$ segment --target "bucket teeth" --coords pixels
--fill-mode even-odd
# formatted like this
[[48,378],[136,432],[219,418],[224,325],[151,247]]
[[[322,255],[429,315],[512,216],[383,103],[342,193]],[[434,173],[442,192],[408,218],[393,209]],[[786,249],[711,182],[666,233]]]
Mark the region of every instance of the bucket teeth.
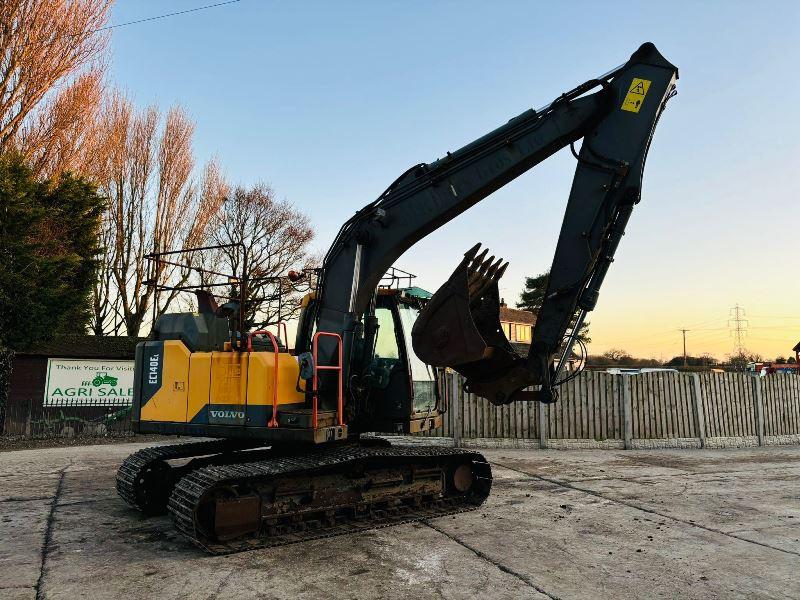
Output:
[[479,242],[464,254],[464,262],[468,262],[472,260],[476,255],[482,244]]
[[509,266],[509,262],[507,262],[501,266],[496,272],[494,276],[495,281],[499,281],[499,280],[504,274],[508,266]]
[[493,371],[504,372],[519,359],[503,333],[499,320],[500,303],[498,282],[508,267],[508,262],[493,255],[489,257],[489,249],[478,244],[467,251],[459,265],[423,308],[412,329],[413,348],[419,358],[430,365],[451,367],[464,366],[463,375],[477,377],[480,381]]
[[491,265],[487,270],[484,276],[493,280],[496,273],[498,269],[503,262],[503,258],[499,258],[497,262]]
[[477,271],[483,263],[484,259],[488,253],[488,248],[486,248],[478,255],[473,257],[469,266],[468,271],[471,274]]
[[486,260],[484,262],[481,266],[480,271],[481,276],[487,276],[493,262],[494,262],[495,256],[493,255]]
[[473,256],[468,267],[468,274],[467,279],[470,304],[480,299],[481,295],[485,293],[487,289],[498,281],[505,271],[509,263],[500,258],[496,260],[494,254],[486,258],[489,249],[487,247],[477,256],[477,248],[473,248],[467,254]]

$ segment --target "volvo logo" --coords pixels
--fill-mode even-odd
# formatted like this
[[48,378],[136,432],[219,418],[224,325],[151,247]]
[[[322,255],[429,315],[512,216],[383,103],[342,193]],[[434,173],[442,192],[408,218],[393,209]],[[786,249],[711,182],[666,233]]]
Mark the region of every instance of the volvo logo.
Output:
[[241,411],[227,410],[213,410],[209,411],[211,418],[222,418],[241,419],[245,419],[245,413]]

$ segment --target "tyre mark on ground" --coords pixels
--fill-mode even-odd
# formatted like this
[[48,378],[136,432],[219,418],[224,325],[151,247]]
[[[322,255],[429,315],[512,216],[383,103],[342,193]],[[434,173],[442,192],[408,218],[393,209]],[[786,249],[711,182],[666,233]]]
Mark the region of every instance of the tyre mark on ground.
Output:
[[489,461],[498,466],[521,474],[528,477],[591,495],[610,502],[621,504],[640,511],[711,532],[744,542],[760,546],[791,555],[800,556],[800,552],[789,550],[729,533],[719,529],[701,524],[694,521],[686,520],[639,505],[632,502],[608,496],[596,491],[578,486],[565,481],[533,474],[517,468],[507,466],[499,462]]
[[545,595],[552,600],[562,600],[557,596],[548,592],[526,575],[518,572],[492,558],[488,555],[459,538],[445,531],[434,525],[429,520],[424,520],[421,522],[444,536],[468,550],[483,560],[494,566],[503,572],[508,574],[518,579],[538,592]]
[[55,519],[55,515],[59,500],[63,490],[66,471],[72,463],[65,466],[58,472],[59,478],[57,486],[51,502],[46,523],[41,551],[40,574],[34,587],[36,600],[45,600],[44,584],[47,571],[47,561],[52,545],[54,523]]

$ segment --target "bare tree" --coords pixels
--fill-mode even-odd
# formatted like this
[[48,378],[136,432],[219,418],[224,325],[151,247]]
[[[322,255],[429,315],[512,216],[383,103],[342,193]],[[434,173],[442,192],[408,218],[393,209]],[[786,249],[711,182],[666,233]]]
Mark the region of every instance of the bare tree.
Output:
[[99,70],[93,69],[77,77],[71,84],[63,87],[42,103],[41,109],[25,122],[19,137],[20,145],[27,158],[27,162],[34,172],[45,178],[51,178],[67,171],[87,175],[93,172],[94,151],[99,143],[98,119],[103,95],[103,73]]
[[[263,183],[249,188],[237,187],[211,222],[209,240],[216,244],[241,245],[220,250],[213,261],[215,267],[241,276],[245,255],[247,260],[247,275],[250,280],[248,302],[246,306],[245,321],[247,326],[258,328],[293,318],[299,310],[300,296],[284,277],[290,269],[313,267],[315,258],[310,255],[309,245],[315,235],[309,217],[299,211],[287,201],[277,200],[272,189]],[[278,282],[271,278],[282,278]]]
[[0,153],[16,148],[39,169],[77,168],[85,139],[82,132],[92,130],[86,124],[93,119],[100,102],[100,82],[102,78],[102,59],[107,48],[108,34],[103,29],[107,23],[111,0],[3,0],[0,4]]
[[101,238],[100,243],[103,250],[98,262],[96,276],[92,292],[92,301],[89,328],[93,335],[101,336],[118,334],[122,325],[118,308],[118,295],[116,295],[112,271],[114,262],[114,237],[115,231],[108,217],[110,212],[106,211],[102,218],[100,230]]
[[160,112],[153,106],[137,112],[129,100],[116,92],[110,98],[99,119],[98,134],[99,143],[95,152],[94,176],[108,199],[108,208],[105,219],[107,279],[96,286],[94,329],[137,336],[154,306],[156,316],[167,309],[176,294],[158,295],[148,282],[181,284],[189,276],[193,259],[190,255],[182,266],[148,262],[146,254],[184,248],[204,242],[211,219],[222,204],[226,187],[218,166],[213,162],[207,166],[199,187],[192,179],[194,160],[192,142],[194,125],[181,108],[173,107],[162,123]]

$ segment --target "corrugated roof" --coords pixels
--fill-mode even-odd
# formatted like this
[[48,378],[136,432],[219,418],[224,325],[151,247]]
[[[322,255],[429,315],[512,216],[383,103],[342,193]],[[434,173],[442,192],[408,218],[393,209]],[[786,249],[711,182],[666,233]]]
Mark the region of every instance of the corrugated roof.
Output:
[[414,297],[426,300],[432,298],[432,293],[424,289],[417,286],[412,286],[407,288],[403,288],[402,291],[413,297]]
[[67,335],[45,342],[41,342],[24,351],[15,352],[16,355],[73,358],[126,358],[133,359],[137,343],[147,339],[122,336]]

